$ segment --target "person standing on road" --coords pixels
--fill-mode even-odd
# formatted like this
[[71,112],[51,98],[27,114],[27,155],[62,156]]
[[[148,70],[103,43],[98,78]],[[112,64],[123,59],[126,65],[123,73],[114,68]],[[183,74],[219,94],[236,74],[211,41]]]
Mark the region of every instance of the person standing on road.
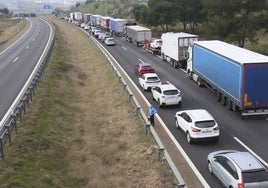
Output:
[[157,112],[157,110],[151,105],[150,104],[149,111],[149,117],[151,125],[154,127],[154,116]]

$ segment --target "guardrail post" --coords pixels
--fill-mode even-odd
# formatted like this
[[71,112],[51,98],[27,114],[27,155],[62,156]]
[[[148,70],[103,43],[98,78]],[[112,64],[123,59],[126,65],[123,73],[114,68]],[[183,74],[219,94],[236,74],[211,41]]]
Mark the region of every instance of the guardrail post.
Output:
[[1,135],[0,140],[0,149],[2,161],[4,158],[4,148],[3,150],[4,144],[3,138]]
[[150,124],[146,124],[145,129],[145,131],[146,135],[147,135],[149,131],[147,130],[150,129]]
[[161,159],[161,155],[164,151],[164,148],[158,148],[158,161],[162,160]]
[[10,146],[11,144],[11,132],[10,125],[8,125],[6,126],[7,130],[8,137],[9,143]]

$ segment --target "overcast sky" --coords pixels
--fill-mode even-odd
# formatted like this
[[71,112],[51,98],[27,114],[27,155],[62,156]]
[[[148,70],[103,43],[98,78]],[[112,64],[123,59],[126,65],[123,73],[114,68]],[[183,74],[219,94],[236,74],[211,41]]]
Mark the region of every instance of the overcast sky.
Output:
[[48,4],[52,7],[61,6],[65,6],[63,7],[74,5],[78,2],[83,2],[86,0],[0,0],[1,3],[5,5],[10,9],[16,9],[21,8],[26,9],[30,7],[28,6],[36,7],[38,6],[43,7],[44,4]]

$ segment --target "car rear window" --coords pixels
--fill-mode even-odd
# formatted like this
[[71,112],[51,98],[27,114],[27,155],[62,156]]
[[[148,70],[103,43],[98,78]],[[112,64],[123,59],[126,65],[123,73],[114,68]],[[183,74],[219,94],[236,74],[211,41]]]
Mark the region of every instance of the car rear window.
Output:
[[141,68],[145,70],[152,69],[152,67],[150,66],[142,66]]
[[200,128],[207,128],[215,126],[215,121],[211,120],[209,121],[203,121],[195,122],[195,125]]
[[263,169],[264,170],[252,171],[243,172],[244,180],[245,183],[258,182],[268,181],[268,173],[267,171]]
[[148,77],[147,80],[150,81],[155,81],[159,80],[158,77]]
[[167,90],[162,93],[165,95],[177,95],[179,93],[178,90]]

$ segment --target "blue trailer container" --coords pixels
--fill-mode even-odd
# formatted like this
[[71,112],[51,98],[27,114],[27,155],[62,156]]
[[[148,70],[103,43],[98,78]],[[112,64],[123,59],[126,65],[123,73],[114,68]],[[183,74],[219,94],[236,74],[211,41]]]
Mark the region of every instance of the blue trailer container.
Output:
[[197,75],[199,83],[205,83],[217,92],[218,100],[230,110],[240,110],[242,116],[247,115],[268,115],[268,56],[262,55],[236,46],[220,41],[196,41],[192,48],[192,70],[195,75]]
[[110,19],[109,27],[111,32],[112,32],[117,36],[123,35],[125,24],[128,22],[124,19],[117,19],[111,18],[113,19]]

